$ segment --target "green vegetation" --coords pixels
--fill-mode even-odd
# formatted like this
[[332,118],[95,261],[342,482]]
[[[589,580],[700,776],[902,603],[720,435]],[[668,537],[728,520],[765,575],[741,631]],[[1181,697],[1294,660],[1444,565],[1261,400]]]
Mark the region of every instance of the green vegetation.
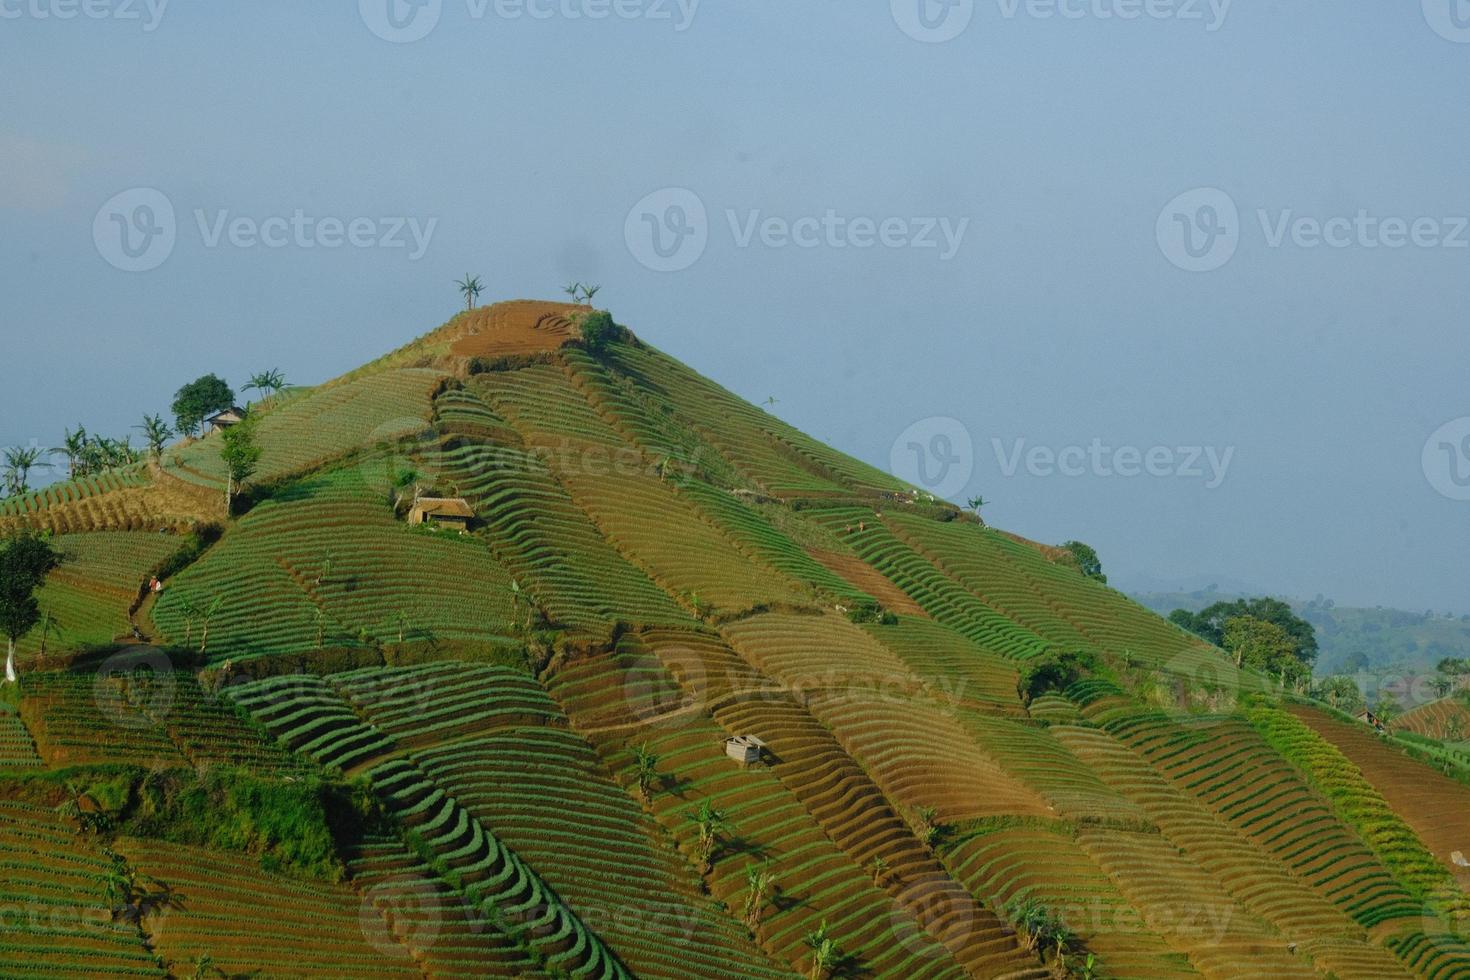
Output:
[[257,472],[262,451],[255,438],[255,426],[252,420],[247,420],[228,429],[223,433],[220,454],[226,468],[226,485],[225,489],[226,513],[232,513],[235,494],[240,487]]
[[1102,563],[1097,553],[1091,546],[1079,541],[1072,540],[1064,543],[1061,547],[1070,553],[1076,561],[1079,570],[1084,576],[1095,579],[1104,584],[1108,583],[1107,577],[1103,572]]
[[185,435],[193,435],[200,431],[202,422],[210,416],[233,407],[235,403],[235,394],[228,384],[214,374],[209,374],[195,380],[179,389],[173,400],[172,409],[178,431]]
[[46,540],[29,534],[12,537],[0,544],[0,630],[7,638],[6,684],[17,683],[16,646],[18,641],[43,619],[35,594],[44,582],[47,575],[60,561],[60,557]]

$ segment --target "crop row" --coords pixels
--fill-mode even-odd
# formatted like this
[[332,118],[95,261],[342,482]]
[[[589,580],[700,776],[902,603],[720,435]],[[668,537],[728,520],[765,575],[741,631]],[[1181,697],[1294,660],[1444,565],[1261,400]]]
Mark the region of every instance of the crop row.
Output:
[[1292,767],[1249,726],[1237,720],[1222,720],[1197,729],[1181,725],[1162,713],[1133,708],[1101,708],[1092,717],[1117,738],[1149,759],[1157,770],[1204,803],[1361,924],[1370,928],[1389,919],[1419,915],[1420,907],[1371,852],[1334,814],[1325,801],[1309,788]]
[[506,922],[516,922],[547,957],[549,964],[579,978],[614,978],[628,974],[527,864],[405,756],[402,748],[380,730],[367,723],[321,678],[296,676],[273,678],[235,687],[231,693],[281,740],[327,767],[366,769],[376,792],[389,809],[434,856],[476,907],[492,907]]
[[1303,721],[1284,710],[1263,708],[1251,711],[1250,721],[1266,740],[1302,771],[1310,783],[1329,800],[1342,819],[1353,828],[1415,897],[1423,897],[1455,886],[1447,868],[1436,859],[1410,827],[1347,757]]
[[816,516],[831,530],[843,530],[847,544],[866,562],[876,568],[918,603],[934,620],[952,628],[980,646],[1016,660],[1025,660],[1040,654],[1049,647],[1046,640],[1009,619],[945,575],[929,561],[900,540],[868,510],[841,508],[816,512]]
[[14,517],[37,513],[46,509],[74,503],[125,488],[146,487],[150,482],[145,464],[133,465],[59,483],[25,495],[0,500],[0,517]]
[[88,644],[104,644],[129,631],[129,609],[145,584],[147,576],[179,547],[179,537],[142,532],[97,532],[57,536],[52,545],[63,555],[63,563],[51,573],[35,599],[46,618],[21,641],[18,648],[23,659],[39,654],[43,631],[46,635],[48,653],[64,649],[74,650]]
[[154,607],[154,621],[171,643],[199,642],[205,621],[204,613],[218,600],[219,607],[208,621],[210,661],[364,644],[500,642],[513,630],[515,615],[509,576],[479,540],[410,528],[395,519],[391,509],[372,484],[373,463],[363,463],[364,469],[350,468],[312,478],[254,509],[201,560],[176,578]]
[[[308,470],[359,449],[397,440],[427,429],[432,413],[431,394],[443,376],[432,369],[406,368],[380,372],[285,398],[277,408],[260,407],[255,440],[262,451],[256,481],[265,481]],[[222,488],[225,475],[218,436],[212,436],[164,453],[164,466],[169,473],[189,483]]]
[[77,976],[96,977],[164,977],[164,972],[144,945],[142,935],[134,925],[114,920],[100,882],[111,865],[94,843],[61,823],[51,809],[0,800],[0,971],[8,978]]
[[347,886],[300,880],[264,872],[255,860],[194,847],[126,838],[116,847],[139,872],[167,886],[170,898],[161,927],[153,929],[155,949],[171,964],[174,975],[187,975],[205,955],[223,975],[252,974],[301,977],[421,977],[406,948],[398,949],[385,942],[377,949],[367,940],[372,931],[363,929],[361,899]]
[[573,502],[542,461],[529,454],[486,444],[463,444],[424,456],[425,465],[452,481],[486,523],[494,551],[553,624],[602,632],[618,621],[647,624],[689,623],[689,617],[663,591],[620,555]]
[[22,769],[38,767],[42,765],[33,740],[23,721],[16,715],[7,710],[0,709],[0,769]]

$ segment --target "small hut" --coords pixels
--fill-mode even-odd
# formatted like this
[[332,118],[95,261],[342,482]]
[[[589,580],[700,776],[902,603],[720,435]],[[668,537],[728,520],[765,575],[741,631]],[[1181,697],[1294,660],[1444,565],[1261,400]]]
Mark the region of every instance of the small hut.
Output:
[[729,738],[725,743],[726,754],[731,758],[744,765],[754,764],[761,761],[766,744],[763,740],[751,735],[742,735]]
[[474,517],[474,511],[464,498],[442,498],[420,497],[415,500],[409,512],[408,521],[411,525],[429,524],[467,531]]
[[246,417],[245,410],[238,407],[233,407],[217,413],[205,419],[204,424],[208,433],[216,433],[243,423]]

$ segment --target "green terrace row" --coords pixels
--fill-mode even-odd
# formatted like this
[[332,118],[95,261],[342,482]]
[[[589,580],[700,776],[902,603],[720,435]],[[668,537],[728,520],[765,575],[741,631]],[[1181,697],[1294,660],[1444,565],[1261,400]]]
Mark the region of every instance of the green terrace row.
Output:
[[671,625],[690,622],[689,615],[612,547],[535,455],[487,444],[461,443],[422,455],[424,464],[468,498],[484,522],[496,557],[508,568],[554,625],[605,632],[616,622]]
[[1206,804],[1359,923],[1370,928],[1390,919],[1417,917],[1422,910],[1367,847],[1336,818],[1327,802],[1310,790],[1288,763],[1246,724],[1233,718],[1187,726],[1158,711],[1118,706],[1106,699],[1094,702],[1087,713],[1115,737],[1148,759],[1160,773]]
[[371,485],[377,465],[370,462],[307,480],[255,508],[202,559],[172,581],[153,611],[154,621],[172,644],[199,643],[205,618],[200,611],[220,603],[208,621],[210,662],[364,644],[493,644],[506,642],[515,622],[510,577],[480,540],[412,528],[396,520],[385,496]]
[[146,466],[142,463],[55,484],[30,494],[0,500],[0,517],[18,516],[40,512],[46,509],[80,501],[118,490],[148,486],[150,482]]
[[[392,442],[426,429],[432,414],[431,395],[446,376],[432,369],[408,368],[386,371],[290,396],[279,396],[278,407],[259,406],[256,440],[262,451],[257,481],[266,481],[305,471],[358,450]],[[225,473],[218,438],[206,438],[164,453],[164,466],[173,477],[208,487],[223,486]]]
[[494,917],[523,931],[550,964],[577,977],[606,978],[627,976],[626,971],[530,867],[406,756],[406,750],[360,717],[324,679],[297,675],[274,678],[232,688],[232,694],[282,740],[325,766],[343,768],[366,767],[377,794],[452,877],[450,881],[478,907],[493,909]]

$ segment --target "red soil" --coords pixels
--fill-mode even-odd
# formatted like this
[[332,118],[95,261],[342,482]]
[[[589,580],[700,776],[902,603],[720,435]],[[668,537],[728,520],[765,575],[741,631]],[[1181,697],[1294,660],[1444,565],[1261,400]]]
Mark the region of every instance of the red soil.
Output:
[[556,302],[520,300],[501,303],[475,310],[457,317],[451,325],[457,335],[451,347],[451,354],[462,357],[488,357],[519,354],[531,354],[556,350],[579,336],[569,317],[571,313],[587,309]]
[[884,608],[897,614],[921,616],[928,617],[924,610],[878,570],[853,556],[815,549],[808,549],[810,556],[827,568],[857,588],[878,600]]

